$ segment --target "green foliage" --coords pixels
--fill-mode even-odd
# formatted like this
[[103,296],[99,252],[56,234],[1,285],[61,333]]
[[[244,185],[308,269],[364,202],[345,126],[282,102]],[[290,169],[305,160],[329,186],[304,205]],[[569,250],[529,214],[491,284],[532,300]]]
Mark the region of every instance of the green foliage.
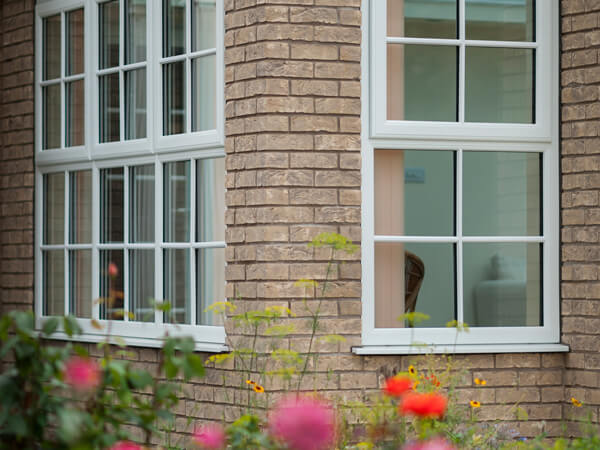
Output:
[[254,415],[243,415],[227,428],[228,448],[234,450],[244,450],[281,448],[276,446],[267,433],[265,433],[258,418]]
[[194,353],[195,345],[193,339],[166,337],[161,354],[157,379],[147,371],[137,368],[131,362],[114,358],[131,356],[129,351],[112,347],[110,336],[97,347],[105,352],[100,360],[100,385],[89,391],[74,393],[64,380],[65,363],[74,354],[88,359],[89,355],[84,347],[68,342],[64,344],[50,344],[43,339],[61,328],[69,336],[74,336],[81,331],[74,317],[50,318],[44,322],[41,332],[36,332],[33,314],[29,312],[11,312],[0,319],[0,356],[5,361],[5,369],[0,376],[0,449],[32,448],[55,449],[105,449],[120,439],[130,439],[129,425],[138,426],[145,434],[147,444],[153,435],[160,433],[159,423],[173,419],[172,411],[178,402],[179,380],[187,380],[204,375],[204,366],[200,357]]

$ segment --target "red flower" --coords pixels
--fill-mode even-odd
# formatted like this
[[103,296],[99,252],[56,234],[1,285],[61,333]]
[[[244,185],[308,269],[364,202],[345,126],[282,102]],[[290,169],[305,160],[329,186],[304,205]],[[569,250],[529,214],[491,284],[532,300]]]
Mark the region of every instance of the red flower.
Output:
[[384,394],[394,397],[399,397],[403,395],[412,389],[413,382],[410,378],[401,376],[396,376],[390,378],[386,380],[385,385],[383,389]]
[[428,381],[430,381],[431,384],[436,387],[440,387],[441,383],[440,382],[434,374],[430,375],[431,376],[426,377]]
[[99,365],[95,360],[73,356],[65,363],[64,376],[65,382],[73,387],[76,391],[88,391],[96,389],[100,385],[101,379],[101,371]]
[[403,450],[456,450],[455,447],[446,441],[440,438],[436,438],[436,439],[425,441],[413,443],[408,445],[403,448]]
[[112,278],[116,278],[118,275],[118,268],[116,264],[112,262],[108,264],[108,275]]
[[414,392],[404,395],[402,403],[399,407],[400,414],[410,414],[425,418],[441,418],[445,413],[447,405],[447,398],[439,393],[421,393]]
[[327,403],[317,398],[307,397],[287,397],[280,401],[270,416],[269,423],[270,432],[284,442],[290,450],[321,450],[333,448],[335,437],[335,424],[336,420],[333,408]]

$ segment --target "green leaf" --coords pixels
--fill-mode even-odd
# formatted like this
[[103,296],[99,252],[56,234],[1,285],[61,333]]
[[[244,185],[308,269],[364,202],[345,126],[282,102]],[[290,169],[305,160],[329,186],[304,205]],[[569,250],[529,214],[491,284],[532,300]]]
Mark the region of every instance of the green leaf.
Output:
[[47,336],[52,334],[55,332],[59,325],[59,319],[55,317],[51,317],[44,322],[42,329],[43,334],[47,335]]
[[186,357],[186,361],[184,367],[184,374],[187,379],[194,377],[200,377],[204,376],[204,368],[202,360],[198,355],[192,354],[188,354]]
[[136,370],[130,372],[128,376],[129,381],[135,389],[142,389],[152,384],[153,380],[152,376],[148,372],[141,370]]
[[82,331],[79,325],[76,320],[73,316],[65,316],[63,319],[63,326],[66,334],[70,337],[81,334]]

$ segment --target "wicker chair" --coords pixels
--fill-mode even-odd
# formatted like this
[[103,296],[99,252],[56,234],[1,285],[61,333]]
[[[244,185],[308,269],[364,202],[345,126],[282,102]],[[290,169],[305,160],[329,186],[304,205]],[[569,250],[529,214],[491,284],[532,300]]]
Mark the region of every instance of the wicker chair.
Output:
[[425,275],[424,265],[421,259],[413,253],[406,251],[405,254],[405,312],[414,312],[416,307],[417,297]]

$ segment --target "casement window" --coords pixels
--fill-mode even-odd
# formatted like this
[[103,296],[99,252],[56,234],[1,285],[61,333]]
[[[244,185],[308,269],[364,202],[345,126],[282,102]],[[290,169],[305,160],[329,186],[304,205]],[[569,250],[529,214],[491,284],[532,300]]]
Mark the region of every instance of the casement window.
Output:
[[[558,0],[371,0],[363,2],[364,37],[363,54],[363,241],[363,346],[354,350],[358,353],[397,353],[421,351],[489,352],[514,351],[562,351],[559,341],[558,189]],[[424,313],[430,318],[414,324],[398,318],[411,311]],[[450,323],[467,323],[471,331],[457,333]],[[410,343],[430,345],[420,350]]]
[[[36,20],[36,315],[39,327],[47,317],[74,314],[84,331],[83,340],[100,340],[107,327],[97,329],[111,320],[111,332],[132,345],[158,346],[163,333],[193,335],[200,350],[217,351],[224,349],[224,327],[206,308],[215,302],[225,300],[224,188],[223,5],[221,0],[50,0],[38,2]],[[108,269],[112,262],[118,269],[117,277],[110,276]],[[169,301],[168,310],[158,310],[156,304]]]

